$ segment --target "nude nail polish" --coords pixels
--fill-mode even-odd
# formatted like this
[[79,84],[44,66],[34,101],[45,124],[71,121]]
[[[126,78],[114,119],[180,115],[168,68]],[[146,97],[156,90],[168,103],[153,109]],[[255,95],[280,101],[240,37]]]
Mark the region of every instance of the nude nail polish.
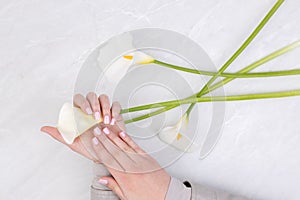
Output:
[[115,123],[115,119],[113,118],[112,117],[110,125],[114,125]]
[[104,179],[101,179],[100,178],[99,183],[103,185],[107,185],[108,183],[108,181]]
[[96,120],[100,120],[101,116],[100,118],[100,112],[96,112],[95,111],[94,116]]
[[104,124],[109,124],[109,116],[107,114],[104,118]]
[[94,134],[99,136],[100,134],[101,136],[101,131],[97,126],[94,130]]
[[105,134],[109,134],[110,132],[108,128],[106,126],[103,130],[103,131]]
[[123,132],[120,132],[120,136],[123,138],[127,137],[126,136],[125,132],[121,131]]
[[95,136],[92,140],[95,145],[98,145],[99,143],[98,139],[97,139]]
[[91,108],[86,108],[86,110],[87,114],[91,115],[92,113],[92,112]]

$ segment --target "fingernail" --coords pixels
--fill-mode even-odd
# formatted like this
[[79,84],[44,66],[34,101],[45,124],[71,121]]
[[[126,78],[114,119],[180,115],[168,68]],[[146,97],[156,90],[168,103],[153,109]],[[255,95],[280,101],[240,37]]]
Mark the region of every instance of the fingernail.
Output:
[[103,130],[103,131],[105,134],[109,134],[110,132],[108,128],[106,126]]
[[91,115],[92,113],[92,112],[91,108],[86,108],[86,110],[87,114]]
[[107,114],[104,118],[104,124],[109,124],[109,116]]
[[120,136],[123,138],[127,137],[126,136],[125,132],[121,131],[123,132],[120,132]]
[[112,117],[110,125],[114,125],[115,123],[115,119],[113,118]]
[[107,185],[108,183],[108,181],[104,179],[101,179],[100,178],[99,183],[103,185]]
[[96,120],[100,120],[100,112],[96,112],[95,111],[94,116]]
[[99,143],[98,139],[97,139],[95,136],[92,140],[95,145],[98,145]]
[[101,131],[97,126],[94,130],[95,135],[99,135],[97,136],[101,135]]

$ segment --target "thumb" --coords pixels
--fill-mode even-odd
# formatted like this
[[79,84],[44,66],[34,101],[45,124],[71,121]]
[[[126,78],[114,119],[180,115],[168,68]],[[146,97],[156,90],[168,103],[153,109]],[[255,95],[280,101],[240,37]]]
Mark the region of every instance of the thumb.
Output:
[[79,137],[76,138],[72,144],[67,144],[61,135],[57,128],[49,126],[45,126],[41,128],[41,131],[46,133],[48,134],[56,140],[67,146],[73,150],[74,151],[89,159],[94,161],[95,162],[99,162],[99,160],[95,158],[90,153],[82,143]]
[[126,200],[126,199],[119,185],[113,177],[105,176],[106,177],[102,177],[99,179],[99,183],[106,186],[110,189],[122,200]]
[[44,126],[40,129],[43,133],[44,132],[48,134],[55,139],[60,142],[67,145],[63,138],[62,137],[60,133],[57,129],[57,128],[49,126]]

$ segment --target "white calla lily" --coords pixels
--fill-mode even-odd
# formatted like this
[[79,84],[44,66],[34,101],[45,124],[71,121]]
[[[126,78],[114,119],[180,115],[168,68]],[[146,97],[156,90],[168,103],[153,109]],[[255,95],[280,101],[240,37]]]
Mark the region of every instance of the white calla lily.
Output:
[[130,67],[133,63],[133,61],[129,59],[127,59],[123,56],[124,57],[121,57],[112,63],[108,69],[106,70],[104,75],[107,80],[113,81],[117,82],[125,76]]
[[153,62],[154,60],[154,58],[140,51],[136,51],[136,52],[131,53],[124,56],[122,57],[128,60],[131,60],[133,65],[144,64],[149,64]]
[[140,51],[135,51],[135,52],[128,54],[125,55],[121,57],[114,62],[112,64],[105,72],[105,77],[109,80],[111,80],[120,81],[118,80],[125,76],[131,66],[137,65],[140,64],[148,64],[153,62],[155,60],[152,57]]
[[140,64],[147,64],[153,62],[154,60],[152,57],[140,51],[136,51],[129,54],[122,56],[113,62],[107,69],[103,69],[104,71],[104,75],[102,79],[100,80],[99,85],[100,86],[102,91],[105,91],[106,94],[111,95],[117,85],[122,79],[130,69],[132,67]]
[[98,120],[94,119],[93,115],[88,115],[81,111],[81,109],[74,107],[69,103],[65,103],[62,107],[59,114],[59,118],[57,128],[58,130],[61,134],[66,143],[71,144],[72,144],[76,137],[77,137],[96,124],[102,121],[102,119]]
[[[62,107],[60,111],[58,123],[57,128],[61,134],[66,143],[72,144],[76,137],[80,136],[80,135],[93,126],[101,121],[102,119],[99,121],[95,120],[92,115],[88,115],[83,112],[78,108],[74,107],[69,103],[65,103]],[[140,51],[136,51],[121,57],[114,62],[105,72],[104,77],[105,77],[101,82],[108,82],[111,84],[101,84],[107,87],[106,90],[113,91],[114,87],[127,73],[131,66],[139,64],[145,64],[153,62],[154,59],[146,54]]]
[[185,113],[180,119],[178,123],[177,123],[173,126],[168,126],[162,129],[158,135],[161,140],[166,143],[181,151],[186,152],[192,152],[196,150],[197,149],[199,145],[186,135],[187,131],[189,118],[187,113]]

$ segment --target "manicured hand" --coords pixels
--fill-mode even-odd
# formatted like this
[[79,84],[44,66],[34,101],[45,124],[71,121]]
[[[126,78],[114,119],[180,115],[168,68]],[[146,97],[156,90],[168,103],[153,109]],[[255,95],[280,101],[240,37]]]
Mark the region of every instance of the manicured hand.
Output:
[[[108,126],[113,126],[117,129],[121,130],[125,130],[125,125],[122,117],[120,114],[121,107],[118,102],[114,102],[111,108],[109,98],[105,95],[100,95],[99,97],[94,93],[91,92],[85,97],[80,94],[76,94],[73,99],[74,106],[79,108],[87,114],[93,115],[97,120],[101,118],[104,119],[104,123]],[[87,158],[96,162],[100,161],[87,149],[87,145],[83,144],[83,140],[80,137],[76,138],[72,144],[67,144],[62,137],[57,128],[49,126],[45,126],[40,129],[51,136],[56,140],[64,144],[70,148],[74,151],[82,155]]]
[[164,200],[170,183],[170,176],[160,167],[158,163],[134,142],[129,135],[123,131],[119,131],[113,127],[106,127],[98,126],[93,131],[95,136],[92,140],[94,149],[98,157],[112,175],[112,177],[101,177],[99,183],[104,184],[116,193],[121,200]]

